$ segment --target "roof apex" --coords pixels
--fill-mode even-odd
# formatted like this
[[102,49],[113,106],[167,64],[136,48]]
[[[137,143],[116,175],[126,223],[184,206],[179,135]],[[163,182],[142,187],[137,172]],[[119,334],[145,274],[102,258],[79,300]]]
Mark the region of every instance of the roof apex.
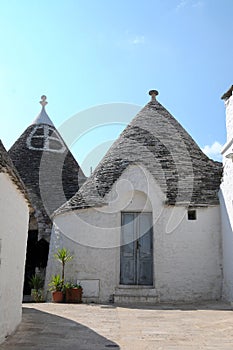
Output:
[[49,117],[45,109],[45,105],[49,102],[46,101],[47,98],[44,94],[43,96],[42,94],[40,103],[42,106],[41,112],[39,114],[32,123],[32,125],[37,124],[47,124],[53,127],[55,127],[53,123]]

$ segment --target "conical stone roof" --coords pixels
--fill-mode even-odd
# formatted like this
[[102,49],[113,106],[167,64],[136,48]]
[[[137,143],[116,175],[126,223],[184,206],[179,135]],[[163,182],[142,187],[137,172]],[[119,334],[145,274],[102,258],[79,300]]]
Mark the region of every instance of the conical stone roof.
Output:
[[149,92],[153,99],[142,109],[125,129],[114,143],[94,172],[77,193],[66,203],[56,211],[56,215],[71,210],[106,205],[106,195],[111,189],[114,183],[121,175],[128,166],[135,164],[141,165],[147,169],[159,185],[161,189],[166,195],[166,205],[182,205],[199,206],[214,205],[218,204],[218,192],[220,184],[222,171],[222,164],[209,159],[201,150],[192,138],[171,114],[156,100],[155,96],[159,93],[155,90]]
[[42,109],[40,113],[34,121],[23,133],[9,150],[9,154],[27,190],[31,202],[36,211],[41,214],[49,216],[76,193],[81,185],[85,180],[85,176],[76,161],[45,111],[46,97],[42,95]]

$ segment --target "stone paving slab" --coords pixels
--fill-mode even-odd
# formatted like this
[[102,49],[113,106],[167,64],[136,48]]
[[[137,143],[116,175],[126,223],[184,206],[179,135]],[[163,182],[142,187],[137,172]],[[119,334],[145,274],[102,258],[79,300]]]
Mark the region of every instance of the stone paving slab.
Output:
[[23,320],[17,331],[0,346],[0,350],[41,350],[45,349],[56,350],[66,349],[71,350],[102,350],[111,349],[144,350],[198,350],[202,349],[209,350],[233,350],[233,314],[232,307],[223,303],[208,303],[197,305],[166,305],[144,306],[128,306],[83,304],[65,304],[42,303],[38,304],[23,304]]

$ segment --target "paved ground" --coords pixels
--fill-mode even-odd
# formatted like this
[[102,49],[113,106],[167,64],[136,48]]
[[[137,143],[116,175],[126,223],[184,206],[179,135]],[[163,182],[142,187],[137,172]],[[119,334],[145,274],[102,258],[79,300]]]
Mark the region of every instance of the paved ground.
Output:
[[0,345],[0,350],[41,350],[45,349],[56,350],[104,350],[109,349],[150,350],[154,349],[163,350],[196,350],[203,349],[208,350],[213,349],[217,350],[222,349],[233,350],[233,314],[232,307],[224,303],[176,306],[172,305],[123,307],[112,305],[62,304],[42,303],[40,304],[23,304],[23,321],[14,335],[9,337],[4,344]]

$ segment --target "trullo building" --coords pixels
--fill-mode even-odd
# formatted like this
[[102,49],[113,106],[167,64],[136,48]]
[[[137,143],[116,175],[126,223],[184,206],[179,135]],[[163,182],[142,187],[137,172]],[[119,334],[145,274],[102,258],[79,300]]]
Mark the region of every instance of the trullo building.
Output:
[[42,106],[41,112],[27,129],[23,133],[9,150],[9,154],[26,188],[30,200],[35,212],[31,215],[28,230],[27,257],[25,275],[24,294],[31,294],[31,289],[28,282],[37,269],[43,276],[47,263],[48,253],[52,223],[50,217],[52,213],[74,195],[85,180],[84,174],[49,117],[45,109],[47,103],[46,96],[43,95],[40,102]]
[[109,150],[94,172],[75,195],[55,212],[47,271],[47,282],[51,275],[58,272],[53,256],[57,248],[64,246],[70,249],[75,257],[66,272],[66,278],[81,281],[84,289],[84,300],[103,302],[113,301],[120,302],[143,302],[212,300],[222,298],[222,264],[220,208],[218,194],[222,174],[222,165],[208,158],[172,115],[156,100],[157,90],[150,91],[151,101],[142,109],[125,129]]

